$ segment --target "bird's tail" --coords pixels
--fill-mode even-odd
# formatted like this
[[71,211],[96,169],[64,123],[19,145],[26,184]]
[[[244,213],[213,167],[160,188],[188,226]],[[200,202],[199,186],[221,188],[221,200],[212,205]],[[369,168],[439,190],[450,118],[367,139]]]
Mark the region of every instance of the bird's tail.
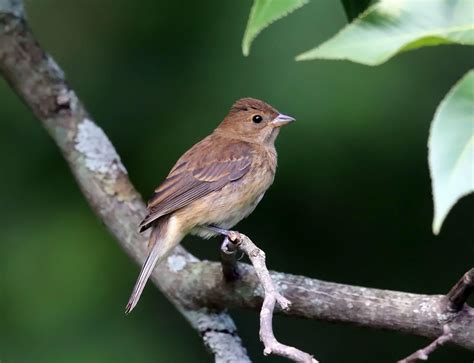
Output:
[[168,256],[168,255],[180,241],[172,231],[168,231],[168,226],[169,224],[167,220],[163,220],[156,224],[153,228],[150,235],[149,244],[148,244],[151,249],[148,256],[143,264],[138,278],[136,282],[131,295],[125,309],[125,313],[127,314],[131,312],[138,302],[145,286],[155,266]]

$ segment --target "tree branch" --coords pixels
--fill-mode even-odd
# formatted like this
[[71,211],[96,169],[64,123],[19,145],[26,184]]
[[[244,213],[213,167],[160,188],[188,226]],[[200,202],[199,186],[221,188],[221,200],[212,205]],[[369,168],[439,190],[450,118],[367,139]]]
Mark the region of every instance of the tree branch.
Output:
[[[138,234],[136,226],[145,214],[145,207],[140,196],[132,186],[118,155],[102,130],[92,121],[84,107],[66,83],[63,72],[35,41],[24,19],[21,0],[0,0],[0,72],[25,103],[42,122],[60,148],[91,207],[115,237],[122,248],[139,264],[145,259],[146,237]],[[338,284],[283,273],[271,272],[271,277],[277,287],[292,303],[292,308],[284,314],[312,319],[351,323],[367,327],[392,330],[435,339],[442,335],[446,325],[452,335],[450,343],[474,351],[474,310],[454,296],[465,296],[471,285],[465,284],[451,296],[451,304],[444,295],[421,295]],[[151,279],[202,336],[206,345],[213,353],[217,362],[250,362],[230,316],[222,312],[228,306],[259,310],[263,300],[263,291],[252,267],[239,263],[240,279],[230,283],[223,280],[221,264],[205,261],[200,261],[179,246],[169,258],[155,269]]]
[[[72,89],[67,85],[63,72],[49,55],[39,46],[26,23],[22,2],[18,0],[0,0],[0,71],[10,85],[44,125],[60,148],[72,171],[81,189],[94,211],[116,238],[118,242],[135,261],[142,263],[145,257],[146,237],[137,233],[137,225],[146,212],[141,198],[129,181],[126,170],[115,150],[103,131],[92,120]],[[186,308],[176,298],[166,278],[170,271],[177,271],[182,263],[198,260],[180,247],[167,263],[156,269],[152,277],[153,281],[177,308],[202,337],[207,348],[214,354],[216,362],[250,362],[231,317],[222,310],[215,312],[205,308],[194,309]]]

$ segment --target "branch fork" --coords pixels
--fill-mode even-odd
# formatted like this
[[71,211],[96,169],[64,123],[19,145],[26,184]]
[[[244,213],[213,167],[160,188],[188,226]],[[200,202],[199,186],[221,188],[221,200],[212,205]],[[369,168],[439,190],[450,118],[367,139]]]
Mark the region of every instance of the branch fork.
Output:
[[[291,306],[291,302],[277,291],[278,290],[270,275],[265,262],[266,257],[264,252],[259,248],[245,235],[234,231],[230,231],[224,241],[221,247],[221,256],[224,256],[223,261],[223,270],[224,276],[228,281],[233,279],[234,275],[229,275],[229,271],[238,271],[235,255],[239,250],[249,257],[264,291],[264,298],[260,313],[260,339],[264,345],[264,355],[268,355],[272,354],[279,355],[300,363],[315,363],[319,362],[309,354],[298,349],[281,343],[275,337],[273,331],[273,315],[276,302],[283,311],[288,311]],[[228,258],[229,255],[234,257]]]

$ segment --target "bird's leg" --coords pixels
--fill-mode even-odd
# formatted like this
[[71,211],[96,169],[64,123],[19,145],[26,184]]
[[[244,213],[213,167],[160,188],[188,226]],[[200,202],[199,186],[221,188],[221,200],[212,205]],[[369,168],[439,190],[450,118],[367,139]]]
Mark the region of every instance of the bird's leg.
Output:
[[231,282],[239,279],[241,275],[238,268],[237,261],[242,257],[236,257],[239,250],[238,243],[239,245],[239,236],[238,232],[228,230],[212,225],[207,226],[202,226],[201,228],[224,236],[224,239],[221,245],[220,250],[221,261],[224,278],[227,282]]
[[[221,252],[231,255],[238,251],[238,246],[240,242],[240,235],[238,232],[224,229],[211,225],[204,227],[208,229],[215,232],[225,236],[225,237],[221,245]],[[244,255],[244,252],[240,257],[235,260],[240,261]]]
[[229,236],[229,234],[231,231],[225,229],[212,225],[207,225],[207,226],[200,227],[206,229],[207,229],[213,232],[224,236],[227,237]]
[[236,251],[237,253],[238,247],[236,243],[230,241],[228,236],[226,236],[223,241],[221,245],[221,250],[223,253],[231,255],[231,254],[235,254]]
[[200,228],[206,229],[213,232],[224,236],[228,239],[228,243],[232,243],[238,245],[240,240],[240,236],[239,232],[234,231],[225,229],[212,225],[206,225],[208,226],[203,226]]
[[237,262],[240,259],[237,255],[239,250],[236,244],[230,241],[228,237],[225,237],[221,245],[220,252],[222,271],[224,278],[226,282],[232,282],[238,280],[241,276]]

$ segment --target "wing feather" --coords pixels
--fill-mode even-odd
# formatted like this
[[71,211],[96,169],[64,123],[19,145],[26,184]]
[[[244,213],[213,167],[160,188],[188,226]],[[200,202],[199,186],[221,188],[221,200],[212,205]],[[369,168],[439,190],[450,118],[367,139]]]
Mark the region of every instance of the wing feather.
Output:
[[[155,191],[148,204],[149,214],[140,224],[140,231],[147,229],[153,221],[188,205],[194,201],[222,188],[226,185],[241,178],[249,171],[252,161],[251,146],[242,143],[206,148],[201,142],[187,152],[176,164],[166,179]],[[204,152],[194,152],[200,144]]]

